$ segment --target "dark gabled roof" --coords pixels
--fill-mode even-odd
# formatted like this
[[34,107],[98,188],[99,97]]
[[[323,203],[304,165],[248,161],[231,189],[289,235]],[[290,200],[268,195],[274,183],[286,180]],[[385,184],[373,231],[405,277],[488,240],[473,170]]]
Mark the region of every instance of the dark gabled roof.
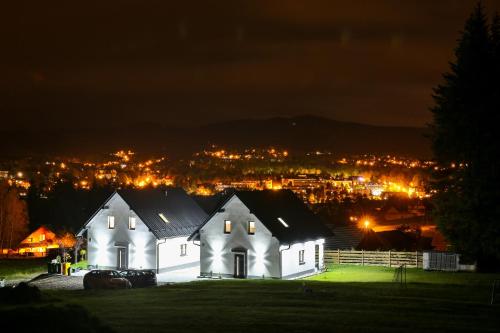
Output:
[[374,232],[370,230],[371,231],[366,232],[363,240],[358,244],[358,249],[368,250],[370,251],[377,250],[413,251],[416,249],[416,241],[415,237],[410,234],[404,232],[400,230],[394,230],[378,232]]
[[[207,217],[205,211],[181,188],[167,188],[166,190],[156,189],[123,189],[116,192],[130,207],[146,225],[150,230],[158,239],[181,236],[187,236],[194,232]],[[160,213],[164,215],[168,220],[168,224],[160,217]]]
[[[333,235],[332,233],[312,211],[290,190],[266,190],[262,191],[236,191],[225,200],[212,215],[206,220],[204,224],[208,222],[212,216],[230,200],[234,196],[238,197],[245,205],[266,227],[281,243],[288,244],[323,238]],[[281,218],[289,227],[285,227],[277,218]],[[190,238],[196,237],[194,232]],[[202,225],[197,230],[201,229]]]
[[349,250],[357,248],[364,236],[363,231],[359,229],[356,225],[352,224],[342,225],[334,226],[333,229],[334,237],[328,237],[325,241],[325,249],[330,250]]
[[206,196],[197,195],[199,196],[193,196],[193,198],[202,209],[209,215],[210,215],[220,207],[234,192],[234,191],[227,192],[229,193],[223,192],[214,195]]

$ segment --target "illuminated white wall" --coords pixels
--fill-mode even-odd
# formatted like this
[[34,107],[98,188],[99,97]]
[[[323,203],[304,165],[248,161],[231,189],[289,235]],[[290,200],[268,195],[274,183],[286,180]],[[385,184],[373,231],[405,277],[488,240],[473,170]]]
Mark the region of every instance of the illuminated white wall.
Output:
[[[289,249],[288,246],[281,246],[282,270],[282,274],[283,278],[292,278],[315,273],[319,271],[323,266],[324,261],[323,258],[323,248],[324,240],[310,241],[303,243],[298,243],[291,245]],[[319,270],[316,269],[315,260],[315,245],[319,245]],[[299,260],[299,251],[304,250],[304,262],[302,265]]]
[[[201,253],[200,268],[201,274],[219,274],[230,276],[234,275],[234,254],[233,249],[240,248],[247,249],[247,275],[250,277],[280,277],[279,242],[269,231],[249,210],[237,197],[233,196],[224,207],[225,211],[216,213],[211,219],[200,231],[200,249]],[[231,220],[232,229],[230,234],[224,234],[224,220]],[[254,221],[256,226],[256,230],[254,235],[248,235],[248,221]]]
[[[156,269],[156,237],[149,231],[147,227],[118,194],[116,194],[107,202],[108,209],[101,209],[93,218],[87,226],[88,232],[88,265],[98,265],[99,268],[116,268],[117,264],[117,253],[118,249],[117,245],[128,244],[128,250],[129,268],[144,269]],[[129,230],[129,217],[136,217],[136,230]],[[108,216],[114,216],[115,220],[115,229],[108,229]]]
[[[159,253],[159,264],[160,272],[196,266],[199,266],[200,254],[200,247],[195,245],[191,241],[187,241],[187,237],[177,237],[175,238],[171,238],[164,240],[160,240],[158,245]],[[182,243],[187,245],[186,251],[186,255],[181,255],[181,247]]]

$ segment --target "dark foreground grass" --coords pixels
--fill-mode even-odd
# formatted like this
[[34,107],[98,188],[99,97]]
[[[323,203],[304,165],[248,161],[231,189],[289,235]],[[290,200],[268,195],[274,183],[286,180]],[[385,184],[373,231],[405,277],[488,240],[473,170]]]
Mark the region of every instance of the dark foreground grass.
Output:
[[41,273],[46,272],[47,268],[47,258],[24,258],[22,259],[0,259],[0,277],[4,277],[8,279],[20,279],[27,278],[32,275]]
[[[451,278],[446,278],[448,273],[415,272],[414,276],[420,276],[420,280],[409,283],[405,289],[390,282],[347,282],[337,283],[319,276],[314,280],[286,281],[252,280],[246,281],[204,281],[147,289],[112,291],[53,291],[44,293],[47,301],[63,304],[69,303],[81,305],[117,331],[122,332],[328,332],[498,332],[500,325],[500,305],[490,306],[490,282],[494,275],[455,275]],[[386,272],[377,268],[367,268],[354,274],[358,268],[345,267],[345,274],[352,274],[352,280],[361,279],[367,274],[388,274],[392,277],[392,270]],[[302,286],[304,282],[313,292],[304,292]]]

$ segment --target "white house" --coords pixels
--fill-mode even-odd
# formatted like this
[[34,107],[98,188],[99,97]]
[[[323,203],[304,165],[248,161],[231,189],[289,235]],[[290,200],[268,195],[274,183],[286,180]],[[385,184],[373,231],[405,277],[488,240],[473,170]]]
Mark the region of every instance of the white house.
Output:
[[289,279],[314,274],[321,271],[323,267],[323,246],[325,237],[331,236],[329,229],[289,190],[278,191],[235,191],[219,204],[212,215],[188,238],[200,246],[200,276],[222,275],[227,277],[248,278],[276,278]]
[[152,189],[137,190],[131,189],[118,190],[111,195],[86,223],[79,232],[78,237],[86,234],[88,245],[88,264],[100,268],[124,269],[128,268],[141,269],[154,269],[160,273],[199,265],[199,247],[188,241],[188,236],[196,230],[208,216],[188,194],[182,188],[170,188],[166,190]]

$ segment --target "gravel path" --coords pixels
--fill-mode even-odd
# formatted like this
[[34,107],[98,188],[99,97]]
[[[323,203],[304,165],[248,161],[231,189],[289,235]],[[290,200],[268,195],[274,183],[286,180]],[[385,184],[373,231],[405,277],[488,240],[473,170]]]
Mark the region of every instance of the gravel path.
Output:
[[71,276],[53,275],[49,275],[43,274],[28,283],[31,285],[36,286],[41,289],[51,289],[70,290],[74,290],[83,289],[83,276]]
[[59,289],[74,290],[83,289],[83,276],[70,276],[54,275],[42,274],[40,275],[36,275],[21,279],[6,280],[5,283],[6,286],[14,286],[22,282],[26,282],[41,289]]

